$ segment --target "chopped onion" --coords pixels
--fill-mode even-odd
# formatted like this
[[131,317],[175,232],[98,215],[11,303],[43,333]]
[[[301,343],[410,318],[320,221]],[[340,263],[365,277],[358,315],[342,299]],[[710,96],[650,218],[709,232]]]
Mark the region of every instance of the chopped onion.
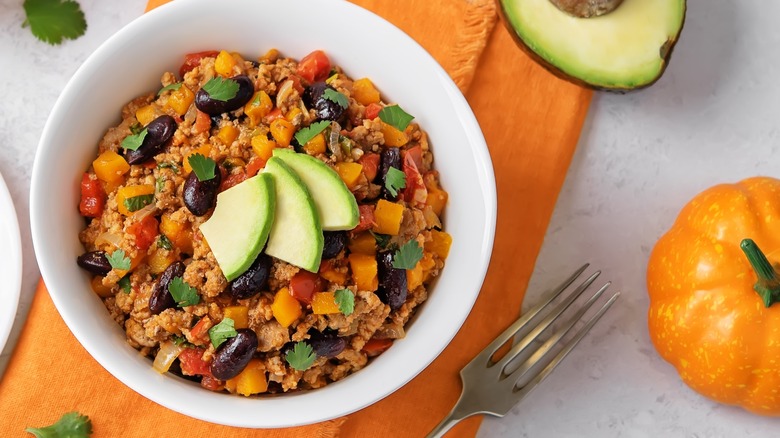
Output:
[[122,240],[121,236],[107,231],[102,233],[96,238],[94,243],[96,247],[101,247],[105,244],[109,244],[114,246],[115,248],[119,248],[120,244],[121,244]]
[[155,357],[153,364],[153,368],[160,373],[164,373],[168,371],[173,362],[184,349],[182,346],[177,345],[171,341],[167,341],[162,343],[158,352]]
[[283,103],[288,99],[293,90],[293,80],[286,80],[281,86],[277,94],[276,99],[276,107],[281,108]]
[[133,213],[132,217],[135,222],[140,222],[148,216],[157,213],[158,210],[156,206],[156,203],[152,203],[140,209]]
[[334,156],[337,162],[343,161],[343,152],[341,146],[339,142],[340,134],[341,127],[337,123],[333,122],[330,128],[330,132],[328,140],[328,149]]

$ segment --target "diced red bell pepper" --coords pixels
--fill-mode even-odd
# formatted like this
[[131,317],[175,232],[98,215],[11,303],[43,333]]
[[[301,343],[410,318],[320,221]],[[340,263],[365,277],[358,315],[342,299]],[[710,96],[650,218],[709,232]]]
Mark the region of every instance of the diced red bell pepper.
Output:
[[247,175],[245,171],[241,171],[234,173],[228,175],[226,171],[220,166],[220,172],[222,172],[222,178],[220,186],[218,192],[221,192],[230,188],[242,182],[247,179]]
[[209,57],[216,57],[219,53],[219,51],[204,51],[200,52],[192,53],[185,55],[184,60],[179,72],[182,79],[186,73],[192,70],[196,67],[200,65],[201,59]]
[[374,207],[371,205],[359,205],[359,212],[360,218],[359,223],[352,231],[356,233],[371,229],[375,223],[374,212]]
[[87,173],[85,173],[82,178],[81,185],[81,198],[79,208],[81,215],[87,217],[99,217],[103,212],[105,205],[107,196],[99,180],[95,178],[94,179]]
[[154,217],[150,215],[145,217],[139,222],[134,223],[128,227],[127,232],[135,236],[135,246],[140,250],[147,250],[158,236],[159,221]]
[[297,74],[302,78],[310,83],[321,81],[327,79],[331,66],[329,59],[325,53],[321,50],[316,50],[305,56],[298,65],[297,70]]
[[208,316],[204,316],[206,317],[201,318],[190,331],[191,338],[195,341],[196,345],[200,345],[205,344],[208,340],[208,331],[212,326],[211,320]]
[[307,271],[301,270],[292,277],[290,283],[290,289],[292,296],[302,303],[310,304],[314,293],[319,289],[320,277],[316,274]]
[[210,364],[202,359],[202,355],[206,350],[202,348],[186,348],[180,353],[179,357],[182,373],[186,375],[200,375],[213,377],[210,370]]
[[193,128],[193,133],[198,134],[208,132],[211,126],[211,119],[209,115],[197,109],[196,119]]
[[421,207],[425,205],[427,198],[427,191],[422,177],[415,162],[414,154],[406,150],[403,154],[403,170],[406,177],[406,187],[402,191],[403,199],[408,203],[416,207]]
[[262,158],[258,157],[253,157],[247,165],[245,169],[246,174],[248,178],[250,178],[258,174],[260,170],[264,168],[266,163]]
[[362,169],[366,177],[369,182],[373,181],[376,177],[378,169],[380,162],[380,155],[375,153],[365,153],[358,161],[363,167]]
[[362,351],[366,354],[371,357],[376,356],[382,353],[388,349],[393,343],[393,339],[381,339],[371,338],[363,345]]
[[366,107],[365,112],[365,119],[369,120],[373,120],[378,117],[380,110],[381,112],[382,106],[380,105],[375,103],[371,103]]

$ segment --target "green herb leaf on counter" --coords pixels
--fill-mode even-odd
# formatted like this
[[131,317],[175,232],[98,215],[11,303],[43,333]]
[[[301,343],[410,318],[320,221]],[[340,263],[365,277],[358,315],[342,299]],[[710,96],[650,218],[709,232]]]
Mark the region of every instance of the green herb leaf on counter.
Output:
[[40,40],[52,45],[59,45],[63,39],[76,39],[85,33],[87,26],[85,16],[78,2],[71,0],[25,0],[23,6],[26,18],[21,27],[29,26],[34,36]]
[[330,88],[326,88],[323,95],[324,98],[333,102],[337,104],[341,107],[345,109],[349,106],[349,101],[347,97],[342,93]]
[[119,280],[118,285],[121,287],[122,291],[126,294],[130,294],[131,290],[131,284],[129,275],[127,275]]
[[160,89],[157,94],[159,96],[163,94],[164,92],[169,91],[174,91],[179,90],[182,85],[181,81],[176,83],[173,83],[166,86]]
[[406,177],[405,173],[401,171],[394,167],[389,167],[388,171],[386,175],[385,183],[385,187],[390,193],[394,197],[398,195],[398,191],[406,187]]
[[379,118],[385,123],[392,126],[401,131],[404,131],[409,124],[414,118],[414,117],[404,111],[401,107],[397,105],[386,106],[379,111]]
[[304,371],[312,365],[316,359],[316,354],[311,346],[304,341],[300,341],[295,344],[292,350],[285,355],[285,359],[291,367],[299,371]]
[[340,289],[335,292],[335,301],[339,308],[340,312],[346,316],[348,316],[352,314],[354,310],[354,295],[352,291],[348,289]]
[[239,84],[234,80],[220,77],[216,77],[211,79],[203,85],[203,89],[212,99],[222,101],[227,101],[235,97],[239,89]]
[[384,249],[385,248],[387,248],[391,238],[391,236],[384,234],[376,233],[372,231],[368,231],[372,234],[377,244],[377,245]]
[[88,417],[77,412],[67,412],[57,422],[50,426],[39,428],[26,428],[25,431],[32,434],[38,438],[89,438],[93,432],[91,421]]
[[230,318],[225,317],[219,324],[212,327],[207,331],[212,344],[216,348],[218,347],[227,340],[236,336],[238,332],[235,330],[234,321]]
[[134,212],[139,210],[154,202],[154,194],[146,194],[124,199],[123,203],[126,209],[131,212]]
[[106,256],[110,264],[113,269],[122,270],[126,271],[130,269],[131,264],[131,260],[127,257],[125,252],[121,249],[117,249],[111,254]]
[[188,161],[199,181],[205,181],[213,179],[215,176],[216,165],[215,161],[201,154],[197,153],[189,156]]
[[163,234],[158,235],[157,247],[160,248],[168,250],[172,250],[173,246],[171,241]]
[[392,266],[397,269],[413,269],[422,257],[424,252],[415,239],[412,239],[403,245],[394,253]]
[[323,121],[316,122],[309,125],[308,127],[302,128],[295,133],[295,138],[302,147],[304,145],[318,134],[325,130],[330,124],[330,121],[323,120]]
[[200,302],[200,298],[197,292],[197,289],[183,281],[182,277],[177,276],[172,279],[168,287],[170,293],[179,308],[198,304]]
[[136,134],[131,134],[126,137],[122,140],[121,145],[124,149],[136,151],[142,144],[148,132],[149,131],[145,128]]

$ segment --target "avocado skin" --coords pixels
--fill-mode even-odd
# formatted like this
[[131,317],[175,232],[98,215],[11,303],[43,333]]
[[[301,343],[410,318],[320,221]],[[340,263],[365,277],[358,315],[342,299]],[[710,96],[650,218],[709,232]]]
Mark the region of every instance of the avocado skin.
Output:
[[675,46],[680,37],[684,28],[685,20],[687,13],[687,0],[683,0],[683,10],[682,23],[678,31],[674,40],[668,41],[664,47],[666,51],[663,64],[657,76],[650,82],[639,86],[626,88],[622,87],[604,87],[567,74],[540,56],[523,41],[512,25],[506,14],[505,5],[505,0],[499,0],[499,16],[504,25],[518,46],[530,57],[538,64],[557,77],[579,86],[598,91],[606,91],[621,94],[646,88],[656,83],[663,75],[669,63]]

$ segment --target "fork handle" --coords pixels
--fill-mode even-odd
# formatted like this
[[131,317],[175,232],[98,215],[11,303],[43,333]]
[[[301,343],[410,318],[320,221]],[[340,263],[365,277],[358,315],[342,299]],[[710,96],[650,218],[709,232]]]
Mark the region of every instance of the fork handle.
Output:
[[425,438],[440,438],[456,424],[462,420],[476,413],[472,412],[463,412],[459,410],[459,404],[458,402],[449,413]]

